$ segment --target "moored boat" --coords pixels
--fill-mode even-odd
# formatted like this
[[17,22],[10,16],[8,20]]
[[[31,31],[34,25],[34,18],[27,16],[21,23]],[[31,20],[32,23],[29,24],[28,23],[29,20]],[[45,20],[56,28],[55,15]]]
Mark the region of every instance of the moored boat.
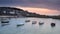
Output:
[[51,23],[51,26],[54,27],[55,27],[56,24],[55,23]]
[[25,22],[30,22],[30,20],[26,20]]
[[36,21],[32,21],[32,24],[36,24],[38,22]]
[[2,18],[1,21],[1,23],[9,23],[9,19],[5,18]]
[[25,25],[23,24],[25,23],[21,23],[17,24],[17,27]]
[[39,22],[39,25],[43,25],[45,23],[41,22],[43,23]]

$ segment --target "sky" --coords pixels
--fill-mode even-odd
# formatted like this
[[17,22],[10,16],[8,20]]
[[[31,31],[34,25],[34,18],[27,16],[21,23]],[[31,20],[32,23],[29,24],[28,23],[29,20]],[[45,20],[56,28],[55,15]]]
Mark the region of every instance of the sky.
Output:
[[39,14],[52,15],[58,15],[59,14],[60,16],[60,0],[0,0],[0,6],[9,6],[13,7],[22,8],[24,10],[28,10],[30,12],[34,12]]

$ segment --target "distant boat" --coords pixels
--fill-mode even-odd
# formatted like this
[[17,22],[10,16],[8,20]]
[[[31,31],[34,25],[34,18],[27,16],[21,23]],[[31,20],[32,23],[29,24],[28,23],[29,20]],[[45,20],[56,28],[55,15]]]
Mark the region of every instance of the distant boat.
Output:
[[9,23],[9,21],[1,21],[1,23]]
[[25,25],[23,24],[25,23],[21,23],[17,24],[17,27]]
[[9,19],[5,18],[1,18],[1,26],[9,25]]
[[30,22],[30,20],[26,20],[25,22]]
[[38,22],[36,21],[32,21],[32,24],[36,24]]
[[39,21],[39,25],[43,25],[45,23],[42,22],[41,24]]
[[53,28],[56,24],[55,23],[51,23],[51,25]]
[[1,23],[9,23],[9,19],[5,18],[2,18],[1,21]]

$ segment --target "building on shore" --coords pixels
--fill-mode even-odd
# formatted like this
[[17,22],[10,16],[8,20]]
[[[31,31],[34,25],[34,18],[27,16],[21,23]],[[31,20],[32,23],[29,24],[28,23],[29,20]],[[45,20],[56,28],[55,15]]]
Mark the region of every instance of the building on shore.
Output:
[[0,7],[0,17],[22,17],[22,14],[24,10],[16,8],[10,7]]

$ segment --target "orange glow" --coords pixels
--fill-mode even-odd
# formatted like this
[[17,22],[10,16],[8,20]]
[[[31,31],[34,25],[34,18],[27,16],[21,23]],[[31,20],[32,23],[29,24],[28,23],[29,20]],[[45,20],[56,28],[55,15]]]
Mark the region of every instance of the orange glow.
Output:
[[26,7],[16,7],[18,8],[22,8],[20,9],[26,10],[30,12],[33,12],[44,15],[56,15],[60,14],[59,11],[55,10],[48,9],[42,8],[38,8]]

